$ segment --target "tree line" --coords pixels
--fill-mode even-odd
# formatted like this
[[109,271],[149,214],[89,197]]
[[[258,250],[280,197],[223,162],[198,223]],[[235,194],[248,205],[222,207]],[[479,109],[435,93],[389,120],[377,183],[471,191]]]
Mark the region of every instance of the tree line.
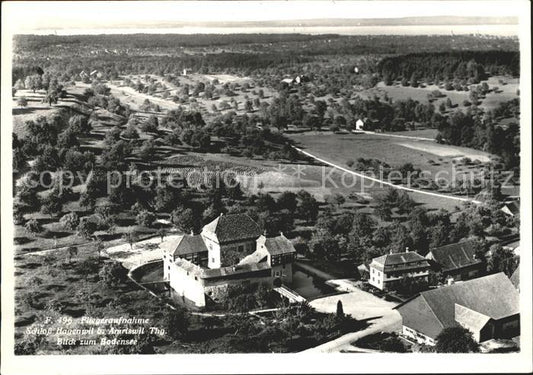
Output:
[[378,69],[380,75],[385,83],[391,85],[396,79],[407,79],[414,81],[423,79],[437,84],[443,81],[457,79],[464,79],[472,83],[476,83],[487,78],[487,74],[496,75],[505,75],[518,76],[520,71],[520,53],[516,51],[497,51],[462,51],[440,52],[428,52],[386,57],[379,62]]

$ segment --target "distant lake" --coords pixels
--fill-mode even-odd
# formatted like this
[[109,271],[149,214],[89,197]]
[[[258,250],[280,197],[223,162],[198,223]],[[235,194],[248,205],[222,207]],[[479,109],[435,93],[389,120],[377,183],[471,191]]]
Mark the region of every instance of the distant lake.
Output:
[[283,34],[296,33],[317,35],[318,34],[363,35],[441,35],[480,34],[500,36],[518,36],[519,25],[391,25],[387,26],[334,26],[328,27],[322,26],[300,27],[192,27],[188,26],[176,28],[122,28],[100,29],[47,29],[23,32],[23,33],[44,35],[48,34],[69,35],[76,34],[80,35],[113,34],[133,34],[137,33],[154,34],[266,34]]

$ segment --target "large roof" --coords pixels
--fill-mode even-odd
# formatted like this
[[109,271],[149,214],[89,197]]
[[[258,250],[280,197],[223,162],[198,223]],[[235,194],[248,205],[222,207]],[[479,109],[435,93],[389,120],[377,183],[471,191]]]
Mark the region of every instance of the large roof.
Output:
[[266,238],[265,242],[265,246],[270,255],[275,255],[295,253],[296,251],[294,247],[290,241],[285,236],[281,235],[279,236],[270,238]]
[[505,204],[504,207],[508,207],[506,208],[514,215],[518,215],[520,212],[520,207],[519,203],[515,201],[511,201],[511,202]]
[[455,321],[474,332],[479,332],[487,323],[490,319],[490,317],[468,308],[458,304],[455,304]]
[[266,262],[250,264],[237,265],[213,269],[203,268],[183,258],[177,258],[175,261],[175,265],[185,270],[190,273],[190,276],[195,276],[205,280],[207,279],[228,278],[238,278],[239,275],[251,273],[263,273],[271,269],[270,265]]
[[475,254],[474,241],[466,241],[448,245],[433,249],[430,252],[434,260],[441,268],[443,272],[454,270],[481,263],[481,259],[476,259]]
[[266,248],[262,247],[261,248],[257,248],[254,252],[248,255],[239,261],[238,265],[246,264],[250,264],[259,263],[265,260],[268,256],[268,252]]
[[416,262],[420,262],[416,267],[429,267],[428,261],[418,253],[411,251],[412,252],[395,253],[391,254],[387,254],[373,259],[372,263],[373,263],[384,268],[390,268],[394,267],[399,269],[403,266],[411,267]]
[[219,243],[226,243],[247,240],[255,240],[260,236],[261,231],[257,223],[246,214],[230,214],[228,215],[221,215],[210,223],[204,226],[203,231],[214,233],[217,236]]
[[397,306],[405,325],[417,330],[433,338],[437,336],[443,328],[450,327],[456,325],[456,304],[478,313],[467,316],[463,308],[460,319],[471,321],[483,315],[497,320],[514,315],[519,313],[519,295],[511,282],[504,273],[499,273],[424,292],[416,297]]
[[192,236],[190,235],[185,235],[178,238],[177,242],[174,243],[174,248],[172,252],[173,256],[183,256],[187,254],[197,253],[202,252],[207,252],[208,250],[201,236],[197,235]]

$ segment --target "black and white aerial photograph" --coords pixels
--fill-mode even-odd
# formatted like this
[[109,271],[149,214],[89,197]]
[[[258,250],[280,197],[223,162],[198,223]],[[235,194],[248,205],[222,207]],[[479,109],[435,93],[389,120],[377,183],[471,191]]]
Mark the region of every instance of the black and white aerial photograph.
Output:
[[71,374],[439,372],[532,372],[531,111],[531,60],[530,3],[525,1],[413,1],[51,1],[2,3],[2,169],[2,372],[6,374]]

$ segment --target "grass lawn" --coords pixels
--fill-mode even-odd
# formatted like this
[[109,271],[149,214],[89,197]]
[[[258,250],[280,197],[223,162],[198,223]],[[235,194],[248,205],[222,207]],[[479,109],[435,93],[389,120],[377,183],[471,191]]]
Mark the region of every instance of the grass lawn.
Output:
[[[308,132],[310,133],[288,135],[301,147],[311,153],[343,167],[347,168],[346,162],[351,159],[355,161],[359,158],[374,158],[387,163],[394,169],[409,161],[416,168],[427,171],[425,176],[434,176],[438,173],[444,178],[451,176],[454,168],[457,176],[468,172],[479,173],[482,165],[463,165],[459,162],[453,160],[467,156],[473,159],[477,158],[486,161],[490,155],[479,151],[466,148],[442,145],[427,141],[418,141],[367,134],[337,134]],[[305,178],[325,182],[325,187],[331,192],[340,192],[346,194],[353,192],[365,192],[374,195],[383,191],[388,187],[366,180],[364,186],[360,178],[355,179],[341,171],[331,172],[331,167],[304,167]],[[415,201],[425,204],[430,208],[444,208],[453,211],[460,202],[444,198],[438,198],[415,193],[409,193]]]

